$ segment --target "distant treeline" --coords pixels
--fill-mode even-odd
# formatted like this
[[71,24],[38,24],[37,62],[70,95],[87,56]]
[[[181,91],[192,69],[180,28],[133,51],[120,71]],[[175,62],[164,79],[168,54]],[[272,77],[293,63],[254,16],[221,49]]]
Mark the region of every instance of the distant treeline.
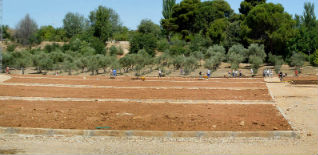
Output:
[[[131,70],[141,70],[146,67],[154,64],[158,67],[172,66],[185,69],[185,71],[190,72],[200,65],[215,70],[222,61],[230,62],[233,69],[237,69],[240,62],[249,62],[255,70],[265,62],[275,66],[275,70],[279,71],[281,65],[285,62],[299,69],[307,60],[313,65],[318,65],[318,23],[314,11],[314,5],[310,3],[304,3],[304,11],[302,15],[291,15],[284,11],[283,5],[268,3],[264,0],[245,0],[241,2],[238,14],[234,12],[228,2],[221,0],[204,1],[196,0],[182,0],[179,4],[174,0],[163,0],[162,19],[159,26],[148,19],[143,19],[136,30],[130,30],[121,24],[119,16],[113,9],[102,6],[91,12],[87,18],[77,13],[67,13],[63,21],[63,27],[43,26],[39,28],[34,20],[28,15],[18,23],[15,29],[2,25],[3,37],[10,42],[6,53],[3,53],[3,66],[23,67],[32,66],[39,68],[39,72],[43,69],[51,70],[56,69],[69,71],[80,68],[84,71],[88,70],[94,72],[98,68],[120,68],[127,72]],[[114,47],[105,49],[106,41],[122,41],[130,41],[130,54],[118,59],[115,55],[123,55],[122,49]],[[65,42],[64,46],[50,45],[43,49],[31,49],[32,46],[41,43],[42,41]],[[16,51],[16,46],[27,46],[31,50]],[[44,62],[37,62],[37,58]]]

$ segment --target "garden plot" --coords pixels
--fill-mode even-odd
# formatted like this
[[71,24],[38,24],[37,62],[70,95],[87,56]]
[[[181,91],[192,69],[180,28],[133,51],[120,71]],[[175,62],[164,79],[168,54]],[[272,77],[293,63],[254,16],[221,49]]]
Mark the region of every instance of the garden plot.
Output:
[[236,105],[214,104],[190,104],[156,104],[134,103],[110,102],[66,102],[20,101],[0,101],[0,126],[5,127],[22,127],[43,128],[66,129],[96,129],[96,127],[106,127],[112,130],[145,130],[168,131],[263,131],[286,130],[291,130],[290,125],[273,105],[264,105],[262,104],[254,105],[234,104]]
[[[293,130],[286,120],[276,108],[270,95],[263,79],[224,79],[220,78],[216,79],[203,80],[180,78],[149,78],[145,81],[133,80],[126,77],[121,77],[114,80],[100,77],[85,77],[35,76],[15,76],[10,79],[0,83],[0,126],[5,127],[19,127],[42,128],[65,129],[96,129],[96,127],[106,127],[111,130],[132,130],[175,131],[273,131],[277,130],[282,131]],[[264,103],[247,104],[248,101],[263,101]],[[207,104],[209,101],[219,101],[219,104]],[[152,102],[143,102],[144,100],[151,101],[164,101],[160,103]],[[193,104],[184,104],[182,101],[193,102]],[[232,88],[243,88],[236,90]],[[180,104],[173,104],[178,101]]]

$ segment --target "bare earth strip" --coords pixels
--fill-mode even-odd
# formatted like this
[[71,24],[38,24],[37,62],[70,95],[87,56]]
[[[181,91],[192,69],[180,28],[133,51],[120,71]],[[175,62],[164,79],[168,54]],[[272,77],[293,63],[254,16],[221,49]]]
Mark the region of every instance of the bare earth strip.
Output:
[[79,85],[83,85],[106,86],[159,86],[163,87],[172,86],[187,86],[191,87],[195,86],[206,87],[265,87],[265,83],[260,81],[247,81],[243,79],[236,79],[238,80],[230,79],[220,79],[216,80],[212,79],[207,80],[181,81],[154,80],[148,80],[144,81],[127,79],[128,80],[114,79],[105,79],[101,78],[91,79],[72,79],[52,78],[48,78],[28,77],[14,77],[9,80],[4,82],[11,83],[32,83],[55,84],[60,84]]
[[155,86],[157,87],[151,86],[136,87],[132,86],[125,87],[117,86],[101,86],[83,85],[77,85],[59,84],[51,84],[33,83],[0,83],[0,85],[11,86],[33,86],[52,87],[61,87],[80,88],[96,88],[115,89],[156,89],[188,89],[192,90],[197,89],[218,89],[237,90],[252,90],[261,89],[263,88],[253,87],[180,87],[171,86],[167,87],[163,87]]
[[253,100],[179,100],[159,99],[125,99],[121,98],[119,99],[110,99],[90,98],[62,98],[42,97],[28,97],[8,96],[0,96],[0,100],[10,100],[31,101],[56,101],[63,102],[76,101],[97,102],[126,102],[147,103],[160,103],[181,104],[274,104],[274,102],[273,101]]
[[184,100],[261,100],[268,101],[273,100],[269,94],[267,89],[247,90],[231,90],[217,89],[213,90],[199,89],[192,90],[186,89],[128,89],[115,89],[93,88],[84,88],[52,87],[42,87],[34,86],[36,87],[20,86],[10,86],[0,85],[0,96],[9,96],[32,97],[44,97],[67,98],[89,98],[112,99],[116,99],[120,98],[129,99],[161,99]]

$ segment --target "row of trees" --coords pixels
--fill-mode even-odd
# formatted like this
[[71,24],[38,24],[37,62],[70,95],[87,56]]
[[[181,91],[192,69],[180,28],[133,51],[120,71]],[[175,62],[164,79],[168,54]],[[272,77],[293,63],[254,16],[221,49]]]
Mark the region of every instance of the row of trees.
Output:
[[[148,72],[152,72],[152,67],[157,66],[163,69],[171,66],[175,69],[183,69],[187,75],[199,66],[214,70],[224,61],[229,62],[232,69],[238,69],[240,62],[250,63],[255,72],[265,62],[274,65],[277,72],[280,70],[280,66],[285,62],[299,69],[305,60],[309,60],[314,65],[318,65],[318,23],[314,13],[314,5],[310,3],[305,3],[305,10],[302,16],[296,15],[293,19],[280,4],[266,3],[266,0],[246,0],[242,1],[239,14],[234,13],[229,4],[223,0],[204,1],[196,0],[183,0],[177,4],[175,0],[163,0],[163,18],[160,26],[147,19],[142,20],[136,31],[129,30],[121,24],[118,14],[112,9],[101,6],[91,12],[88,18],[76,13],[67,13],[64,19],[62,28],[55,28],[51,26],[44,26],[38,29],[36,22],[27,15],[24,19],[19,22],[12,38],[9,27],[2,27],[6,38],[11,39],[25,45],[32,45],[41,41],[64,41],[65,45],[61,46],[54,44],[41,49],[22,51],[15,51],[15,45],[8,45],[7,52],[3,54],[3,66],[12,66],[18,68],[33,66],[37,68],[40,73],[42,69],[66,71],[70,73],[74,70],[91,71],[93,75],[101,68],[116,68],[128,72],[134,69],[140,75],[145,68],[150,67]],[[111,40],[130,40],[130,53],[118,60],[115,55],[123,55],[123,50],[114,46],[109,49],[105,49],[105,42]],[[37,63],[36,58],[41,59]]]
[[[56,44],[48,45],[43,49],[37,49],[22,51],[9,51],[2,54],[2,65],[13,67],[17,69],[21,69],[23,74],[26,67],[34,67],[37,73],[41,73],[45,71],[66,72],[71,75],[73,71],[89,72],[93,75],[101,73],[102,69],[104,74],[112,69],[116,69],[122,72],[128,73],[134,70],[137,76],[150,73],[155,69],[160,69],[168,75],[173,70],[183,69],[184,74],[189,74],[199,67],[202,66],[214,72],[222,62],[227,62],[231,64],[231,68],[235,70],[239,69],[239,64],[243,62],[247,62],[251,64],[251,68],[257,73],[258,69],[265,61],[266,55],[263,45],[256,44],[252,44],[247,48],[239,44],[232,46],[228,51],[222,46],[218,45],[214,45],[207,48],[192,52],[185,52],[187,51],[191,51],[190,47],[195,48],[180,40],[174,40],[172,45],[169,45],[161,55],[154,57],[148,53],[144,48],[135,53],[128,54],[118,59],[117,55],[121,55],[121,49],[114,46],[106,50],[106,52],[102,54],[97,52],[91,45],[84,41],[76,39],[62,46]],[[304,54],[295,53],[291,58],[290,65],[300,67],[304,64],[305,58]],[[275,67],[277,73],[284,62],[282,57],[269,53],[269,60]]]
[[267,54],[270,53],[283,56],[285,58],[291,56],[294,51],[301,52],[307,54],[313,53],[317,49],[318,43],[318,22],[315,15],[313,3],[305,3],[303,15],[295,15],[294,17],[286,12],[281,4],[266,3],[266,0],[246,0],[242,1],[239,9],[240,13],[236,14],[227,2],[223,0],[204,1],[196,0],[183,0],[179,3],[176,3],[175,0],[163,0],[163,17],[161,24],[169,40],[172,34],[180,34],[184,40],[193,41],[195,34],[200,34],[214,44],[222,45],[227,49],[236,44],[241,44],[245,47],[254,43],[263,44]]
[[85,17],[77,13],[67,13],[63,20],[63,27],[59,28],[55,28],[51,25],[38,27],[37,23],[27,14],[17,25],[15,29],[11,30],[8,26],[2,26],[2,30],[4,34],[4,39],[8,39],[14,41],[23,45],[33,45],[41,42],[42,41],[52,41],[63,42],[71,40],[74,37],[94,37],[104,43],[109,40],[128,40],[128,36],[129,30],[121,24],[119,16],[113,9],[101,6],[100,5],[97,9],[91,12],[88,18]]

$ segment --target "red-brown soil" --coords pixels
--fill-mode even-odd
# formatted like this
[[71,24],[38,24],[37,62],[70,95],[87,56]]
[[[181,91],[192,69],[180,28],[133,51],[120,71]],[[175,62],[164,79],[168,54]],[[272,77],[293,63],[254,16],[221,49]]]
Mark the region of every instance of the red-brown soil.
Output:
[[133,103],[118,103],[88,102],[56,102],[24,101],[0,101],[0,126],[9,127],[55,128],[56,129],[94,129],[101,126],[109,126],[111,130],[147,130],[170,131],[261,131],[284,130],[291,130],[291,127],[275,107],[274,105],[239,105],[199,104],[195,105],[175,104],[155,104]]
[[188,90],[190,89],[155,89],[151,88],[133,89],[125,89],[91,88],[81,88],[59,87],[44,87],[36,86],[32,87],[26,86],[12,86],[0,85],[0,96],[8,96],[31,97],[45,97],[68,98],[110,98],[139,99],[176,99],[183,100],[181,99],[192,100],[271,100],[270,96],[267,89],[245,90],[238,90],[216,89],[212,90],[202,89]]
[[242,80],[237,80],[234,82],[230,80],[224,79],[219,79],[220,82],[197,81],[196,83],[195,81],[189,82],[171,82],[163,80],[161,81],[152,81],[130,80],[114,80],[98,79],[100,80],[94,79],[85,80],[83,79],[79,79],[75,80],[69,79],[68,80],[62,79],[42,78],[44,79],[20,78],[14,77],[9,80],[5,81],[7,83],[30,83],[53,84],[59,84],[78,85],[82,85],[105,86],[110,86],[127,87],[131,86],[132,87],[145,87],[149,86],[156,87],[154,86],[165,87],[230,87],[228,88],[235,87],[251,87],[266,88],[266,86],[265,82],[263,83],[251,83],[247,82],[243,83],[238,82]]
[[306,84],[313,85],[317,85],[318,83],[318,76],[299,76],[297,77],[287,77],[283,79],[287,81],[288,81],[292,84],[299,85],[297,84],[302,85],[308,85]]
[[287,81],[296,80],[318,80],[318,76],[302,76],[294,77],[296,76],[292,76],[288,77],[286,77],[283,79]]

